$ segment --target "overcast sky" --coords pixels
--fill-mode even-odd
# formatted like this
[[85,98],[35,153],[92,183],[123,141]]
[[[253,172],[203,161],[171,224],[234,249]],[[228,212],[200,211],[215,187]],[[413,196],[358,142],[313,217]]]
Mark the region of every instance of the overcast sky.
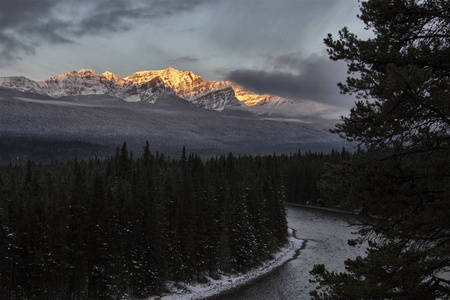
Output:
[[329,61],[323,41],[328,32],[336,36],[339,30],[346,26],[359,35],[364,35],[363,24],[356,16],[359,12],[358,0],[223,0],[175,1],[75,0],[71,1],[15,0],[0,0],[0,76],[22,75],[34,80],[41,80],[67,71],[87,68],[99,73],[110,71],[123,78],[137,71],[162,69],[171,66],[176,69],[190,70],[208,80],[232,80],[259,93],[268,93],[295,99],[305,99],[347,108],[355,101],[352,97],[340,95],[336,84],[346,78],[346,64]]

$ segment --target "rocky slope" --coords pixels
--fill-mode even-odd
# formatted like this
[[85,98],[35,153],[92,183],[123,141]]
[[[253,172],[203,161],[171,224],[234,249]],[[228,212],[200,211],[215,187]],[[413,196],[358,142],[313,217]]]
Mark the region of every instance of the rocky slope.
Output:
[[106,72],[100,75],[89,69],[83,69],[79,71],[71,71],[47,79],[38,83],[44,94],[54,97],[88,95],[106,95],[113,96],[124,99],[125,101],[132,102],[141,101],[153,103],[163,94],[172,92],[170,89],[165,87],[163,82],[158,78],[154,78],[153,80],[141,85],[125,80],[110,72]]
[[83,69],[77,72],[73,70],[56,76],[51,77],[45,80],[37,82],[21,76],[17,77],[4,77],[0,78],[0,87],[16,90],[23,92],[30,92],[57,98],[67,96],[98,95],[105,95],[117,97],[129,102],[135,102],[140,101],[153,103],[163,95],[167,93],[174,93],[170,88],[166,88],[163,81],[158,77],[144,84],[135,84],[129,81],[123,79],[109,72],[99,75],[93,71],[88,69]]
[[8,88],[22,92],[29,92],[41,94],[45,94],[42,90],[40,85],[36,82],[25,77],[21,76],[14,76],[12,77],[0,77],[0,87]]
[[183,71],[174,69],[170,67],[163,70],[141,71],[135,73],[125,78],[125,79],[137,84],[142,84],[151,80],[159,76],[163,81],[165,85],[173,90],[177,96],[193,103],[205,109],[222,110],[227,106],[243,105],[236,97],[233,89],[227,82],[205,81],[201,76],[197,75],[190,71]]
[[238,100],[243,102],[248,106],[252,106],[254,105],[266,103],[272,101],[276,101],[280,99],[280,97],[270,95],[266,94],[261,95],[255,93],[250,90],[243,87],[231,81],[226,81],[226,83],[232,87]]

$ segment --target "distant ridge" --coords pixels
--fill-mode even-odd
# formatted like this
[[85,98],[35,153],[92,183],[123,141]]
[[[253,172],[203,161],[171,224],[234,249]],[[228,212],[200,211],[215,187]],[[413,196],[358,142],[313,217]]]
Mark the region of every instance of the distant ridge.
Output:
[[231,81],[206,81],[200,76],[195,74],[191,71],[182,71],[170,67],[162,70],[139,71],[125,78],[120,77],[108,70],[100,75],[89,69],[74,70],[63,73],[38,82],[34,81],[22,76],[0,78],[0,87],[8,88],[25,92],[31,92],[54,97],[86,95],[107,95],[117,97],[129,102],[143,101],[153,103],[165,93],[174,93],[179,97],[205,109],[222,110],[228,106],[246,106],[261,105],[281,98],[270,95],[259,95]]
[[31,92],[54,97],[89,95],[107,95],[117,97],[129,102],[136,102],[141,101],[153,103],[164,94],[174,93],[179,97],[205,109],[209,109],[221,111],[227,106],[246,105],[235,97],[234,89],[225,82],[206,81],[200,76],[188,71],[175,70],[171,67],[163,70],[137,72],[125,78],[120,77],[109,71],[99,75],[92,70],[88,69],[74,70],[60,74],[38,82],[34,81],[22,76],[0,78],[0,87],[12,89],[24,92]]
[[[39,82],[21,76],[0,78],[0,141],[4,144],[0,160],[23,162],[32,154],[35,141],[50,145],[55,142],[61,153],[72,153],[71,146],[86,148],[86,153],[101,153],[126,141],[135,154],[142,150],[142,143],[148,139],[156,150],[177,156],[182,145],[203,155],[215,155],[219,153],[288,153],[303,150],[326,150],[332,147],[341,148],[342,142],[328,131],[336,123],[341,112],[332,107],[310,101],[286,99],[269,95],[259,95],[231,82],[221,82],[207,81],[191,72],[170,68],[162,70],[137,72],[127,77],[122,78],[108,71],[100,75],[89,69],[66,72]],[[18,151],[16,145],[29,145]]]
[[285,119],[289,121],[303,122],[307,123],[316,122],[317,117],[322,118],[324,127],[338,120],[340,116],[348,113],[339,108],[307,100],[289,99],[267,94],[260,95],[231,81],[208,81],[190,71],[182,71],[170,67],[162,70],[145,70],[137,72],[123,78],[109,71],[99,74],[89,69],[74,70],[57,75],[38,82],[34,81],[22,76],[10,77],[0,77],[0,87],[6,88],[23,92],[29,92],[56,98],[71,96],[96,95],[104,95],[116,97],[128,102],[139,102],[154,103],[158,101],[166,101],[168,95],[174,95],[185,101],[203,109],[221,111],[227,108],[238,108],[262,116],[274,119]]

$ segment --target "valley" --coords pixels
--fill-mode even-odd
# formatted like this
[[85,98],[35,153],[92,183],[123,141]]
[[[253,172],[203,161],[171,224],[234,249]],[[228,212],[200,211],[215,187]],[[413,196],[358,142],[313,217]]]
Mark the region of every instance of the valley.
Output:
[[[249,105],[237,99],[232,86],[225,82],[209,82],[192,73],[169,68],[164,70],[139,72],[124,79],[109,72],[98,75],[90,70],[72,71],[38,82],[21,77],[0,77],[0,112],[1,162],[26,162],[28,158],[49,161],[47,147],[58,144],[56,159],[72,159],[74,155],[73,144],[84,145],[90,150],[81,151],[83,157],[108,156],[113,154],[116,146],[126,141],[130,149],[138,156],[142,151],[142,146],[148,139],[152,151],[159,151],[178,158],[182,147],[206,157],[229,153],[246,154],[292,153],[298,151],[329,151],[333,148],[352,147],[328,131],[337,121],[339,110],[305,101],[280,99],[245,91],[235,86],[241,99],[249,99]],[[29,143],[49,144],[41,151],[34,149],[30,151]],[[255,99],[261,100],[255,104]]]

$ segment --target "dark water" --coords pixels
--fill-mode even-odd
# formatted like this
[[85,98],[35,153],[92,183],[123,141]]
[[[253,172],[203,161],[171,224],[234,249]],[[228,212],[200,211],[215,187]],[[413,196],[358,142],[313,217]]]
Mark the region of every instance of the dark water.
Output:
[[309,275],[309,271],[313,268],[314,264],[325,264],[329,270],[344,271],[344,261],[348,258],[353,258],[364,253],[364,249],[356,247],[351,247],[347,245],[347,239],[356,237],[352,233],[356,229],[349,226],[347,221],[349,216],[345,214],[314,209],[289,206],[287,211],[289,227],[295,229],[297,237],[301,239],[307,240],[306,246],[300,253],[298,257],[272,273],[268,276],[232,292],[222,296],[213,298],[218,299],[272,299],[310,299],[309,293],[315,286],[308,281],[313,278]]

